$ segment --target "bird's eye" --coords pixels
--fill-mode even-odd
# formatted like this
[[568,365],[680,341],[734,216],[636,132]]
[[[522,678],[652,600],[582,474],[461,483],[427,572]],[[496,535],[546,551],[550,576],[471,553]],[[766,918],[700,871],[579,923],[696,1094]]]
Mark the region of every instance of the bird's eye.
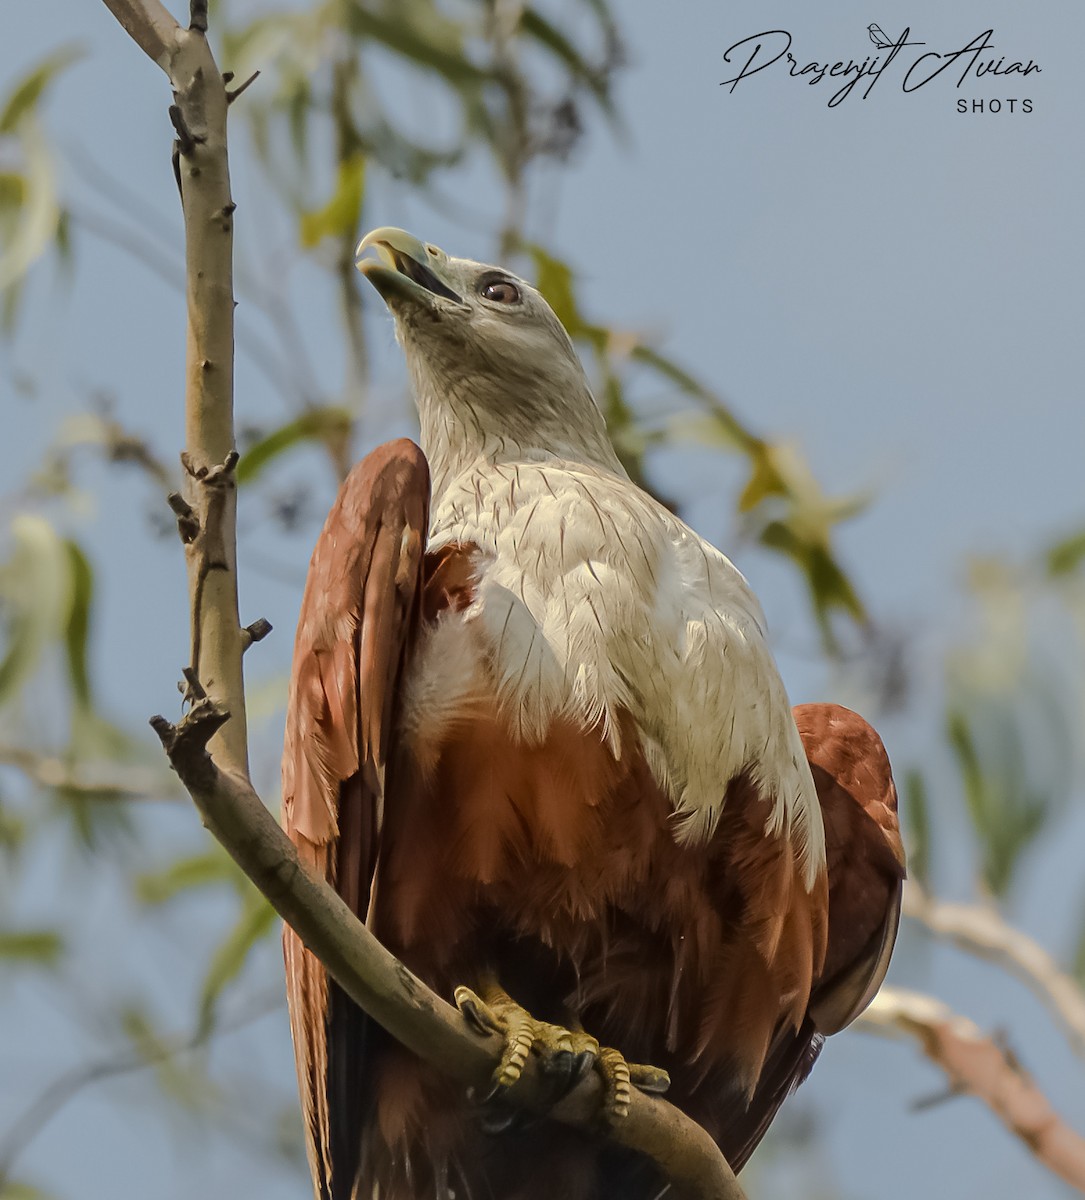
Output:
[[520,302],[521,298],[520,290],[515,284],[508,280],[492,280],[483,284],[480,289],[481,296],[496,303],[512,305]]

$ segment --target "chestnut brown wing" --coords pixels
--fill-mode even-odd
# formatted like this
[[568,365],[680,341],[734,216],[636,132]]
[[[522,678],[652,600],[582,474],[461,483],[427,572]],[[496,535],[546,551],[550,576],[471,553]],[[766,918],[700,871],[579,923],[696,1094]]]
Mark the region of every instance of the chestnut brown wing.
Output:
[[764,1136],[782,1103],[808,1076],[820,1052],[825,1036],[843,1029],[868,1005],[885,977],[899,922],[905,862],[897,815],[897,799],[888,758],[879,736],[861,716],[845,708],[830,704],[797,705],[793,712],[811,768],[825,824],[829,906],[828,941],[824,966],[812,992],[807,1016],[797,1030],[788,1025],[779,1028],[750,1102],[724,1122],[718,1139],[731,1168],[739,1171]]
[[[329,514],[311,560],[296,637],[283,758],[283,824],[304,863],[330,881],[360,919],[366,919],[382,821],[386,769],[394,750],[392,743],[399,686],[419,622],[429,497],[429,471],[420,448],[403,438],[377,448],[349,473]],[[289,927],[283,929],[288,1002],[311,1170],[319,1200],[345,1200],[351,1193],[361,1154],[368,1019],[338,988]]]
[[794,714],[807,753],[821,805],[825,829],[829,895],[829,938],[825,966],[811,1000],[810,1014],[819,1033],[832,1034],[846,1027],[867,1007],[885,977],[899,924],[905,860],[897,813],[897,797],[889,761],[880,737],[860,715],[838,705],[811,704],[795,707]]

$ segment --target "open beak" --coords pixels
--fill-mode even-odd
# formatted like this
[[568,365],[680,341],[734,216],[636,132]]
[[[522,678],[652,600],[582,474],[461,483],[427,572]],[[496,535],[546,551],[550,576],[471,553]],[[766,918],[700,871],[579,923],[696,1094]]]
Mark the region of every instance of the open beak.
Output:
[[[358,270],[370,281],[391,308],[399,300],[414,304],[423,303],[432,306],[434,296],[462,305],[464,301],[440,276],[441,262],[421,241],[405,231],[394,227],[380,227],[367,234],[358,245],[356,253],[359,257]],[[377,258],[360,258],[369,248],[375,250]]]

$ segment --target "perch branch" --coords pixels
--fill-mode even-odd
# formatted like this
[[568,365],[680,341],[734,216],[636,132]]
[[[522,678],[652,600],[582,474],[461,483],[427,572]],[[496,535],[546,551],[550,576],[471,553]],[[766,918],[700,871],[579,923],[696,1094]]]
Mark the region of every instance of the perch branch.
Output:
[[977,956],[997,964],[1019,979],[1045,1004],[1065,1033],[1075,1053],[1085,1058],[1085,994],[1073,979],[1061,970],[1054,958],[1035,941],[1006,922],[994,907],[946,903],[933,898],[911,881],[905,888],[903,912],[934,934]]
[[968,1093],[983,1101],[1010,1132],[1022,1140],[1040,1163],[1085,1194],[1085,1138],[1070,1128],[1059,1116],[1014,1055],[968,1020],[932,997],[887,986],[855,1024],[857,1028],[884,1035],[915,1039],[927,1057],[946,1073],[954,1093]]
[[[461,1015],[416,978],[376,940],[329,885],[307,871],[299,861],[295,849],[246,779],[219,770],[203,747],[227,716],[208,698],[200,698],[176,727],[159,716],[152,721],[174,766],[211,832],[335,979],[363,1009],[411,1051],[470,1088],[486,1091],[503,1046],[498,1036],[483,1037],[469,1030]],[[628,1116],[605,1134],[620,1144],[648,1155],[671,1183],[675,1200],[743,1200],[744,1194],[713,1141],[701,1127],[665,1101],[634,1091]],[[555,1119],[586,1129],[595,1129],[603,1100],[602,1083],[593,1073],[550,1113]],[[532,1059],[510,1099],[531,1108],[540,1105],[547,1086]]]

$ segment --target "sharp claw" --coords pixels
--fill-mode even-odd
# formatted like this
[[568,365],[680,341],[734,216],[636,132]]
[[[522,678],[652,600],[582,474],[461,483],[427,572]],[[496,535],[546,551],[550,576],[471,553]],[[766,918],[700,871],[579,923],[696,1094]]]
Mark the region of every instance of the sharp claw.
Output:
[[639,1091],[652,1095],[662,1095],[669,1089],[671,1081],[669,1075],[665,1070],[648,1065],[636,1064],[628,1064],[631,1082]]
[[499,1104],[482,1110],[478,1118],[479,1127],[484,1134],[494,1136],[506,1133],[512,1129],[522,1130],[527,1114],[523,1111],[512,1106]]
[[574,1076],[577,1060],[571,1050],[558,1050],[550,1056],[543,1059],[541,1063],[541,1071],[550,1078],[556,1090],[563,1092],[571,1086]]
[[490,1007],[475,993],[467,987],[462,986],[455,988],[454,999],[457,1007],[464,1017],[481,1036],[488,1036],[492,1033],[504,1034],[506,1026]]
[[578,1054],[575,1059],[570,1081],[570,1089],[588,1075],[593,1068],[597,1059],[597,1054],[595,1050],[587,1049]]

